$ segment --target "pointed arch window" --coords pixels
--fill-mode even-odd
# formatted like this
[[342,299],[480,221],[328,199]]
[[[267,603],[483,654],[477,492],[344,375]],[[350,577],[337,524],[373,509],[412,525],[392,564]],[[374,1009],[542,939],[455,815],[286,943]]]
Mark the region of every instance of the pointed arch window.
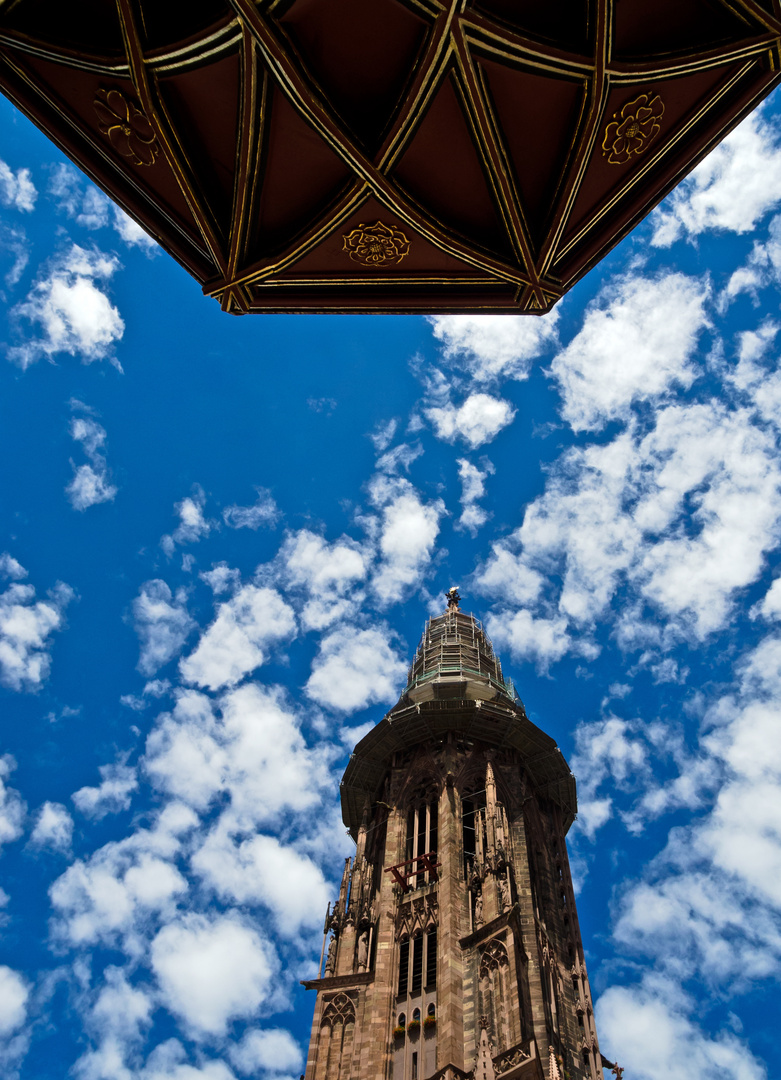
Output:
[[[432,781],[418,787],[409,801],[407,816],[406,843],[406,860],[414,859],[426,854],[438,852],[438,787]],[[428,883],[429,873],[421,869],[414,875],[414,884],[417,889]]]

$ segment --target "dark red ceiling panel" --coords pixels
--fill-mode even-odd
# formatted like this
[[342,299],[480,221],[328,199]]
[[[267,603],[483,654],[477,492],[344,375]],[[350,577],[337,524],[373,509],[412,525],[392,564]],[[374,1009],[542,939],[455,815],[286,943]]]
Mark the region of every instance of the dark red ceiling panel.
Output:
[[396,0],[297,0],[280,21],[306,66],[338,113],[371,152],[379,142],[414,73],[417,59],[425,43],[431,23]]

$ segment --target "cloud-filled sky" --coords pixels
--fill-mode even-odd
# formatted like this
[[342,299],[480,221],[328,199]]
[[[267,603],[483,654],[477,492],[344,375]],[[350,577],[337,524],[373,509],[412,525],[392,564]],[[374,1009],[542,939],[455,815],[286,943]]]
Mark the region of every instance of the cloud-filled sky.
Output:
[[569,841],[602,1050],[634,1080],[759,1080],[777,1075],[778,980],[781,970],[781,98],[744,122],[666,202],[545,318],[229,317],[7,103],[0,100],[0,454],[0,859],[0,1074],[12,1080],[290,1080],[301,1073],[314,1000],[298,983],[317,971],[323,916],[350,844],[340,820],[337,785],[353,743],[395,702],[424,622],[453,583],[485,625],[533,720],[557,739],[578,779],[580,811]]

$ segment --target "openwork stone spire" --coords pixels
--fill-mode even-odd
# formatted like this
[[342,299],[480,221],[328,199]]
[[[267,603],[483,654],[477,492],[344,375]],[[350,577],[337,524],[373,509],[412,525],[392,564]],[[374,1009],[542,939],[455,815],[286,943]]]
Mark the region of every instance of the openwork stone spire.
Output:
[[462,610],[457,588],[447,591],[447,610],[428,620],[398,704],[357,744],[341,784],[343,818],[357,845],[355,859],[346,861],[335,906],[327,911],[321,972],[305,985],[318,991],[305,1080],[604,1080],[564,838],[576,811],[575,781],[554,741],[530,722],[478,619]]

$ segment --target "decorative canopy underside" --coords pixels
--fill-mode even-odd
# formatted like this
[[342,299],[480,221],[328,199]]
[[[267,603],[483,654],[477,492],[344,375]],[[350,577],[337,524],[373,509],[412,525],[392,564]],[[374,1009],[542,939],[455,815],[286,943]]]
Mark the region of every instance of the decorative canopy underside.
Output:
[[79,0],[0,0],[0,89],[191,273],[229,312],[544,312],[642,218],[780,80],[781,0],[518,0],[118,0]]
[[403,700],[357,744],[345,771],[341,786],[342,819],[355,839],[367,799],[376,800],[394,752],[402,752],[419,743],[435,743],[452,732],[464,739],[518,751],[523,766],[538,793],[556,803],[562,811],[564,832],[570,828],[577,810],[576,783],[562,754],[553,739],[528,720],[522,707],[495,701],[477,703],[469,700],[431,700],[414,706]]

